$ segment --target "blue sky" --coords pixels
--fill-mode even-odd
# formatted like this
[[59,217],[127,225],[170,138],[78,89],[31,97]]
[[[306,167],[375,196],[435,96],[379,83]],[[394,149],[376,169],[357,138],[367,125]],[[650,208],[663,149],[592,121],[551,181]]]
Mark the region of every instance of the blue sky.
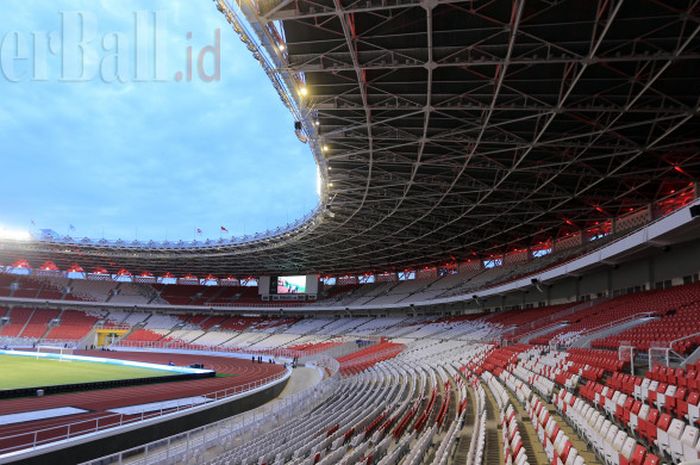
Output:
[[[196,226],[203,229],[203,237],[218,238],[221,224],[238,236],[282,225],[309,212],[316,204],[316,167],[308,147],[295,138],[292,119],[258,64],[210,0],[60,0],[42,4],[20,0],[3,0],[3,20],[0,26],[0,102],[0,226],[27,229],[33,219],[37,228],[51,228],[64,235],[73,224],[72,236],[115,239],[192,239]],[[134,79],[136,11],[149,21],[157,10],[163,27],[158,31],[164,53],[145,61],[149,71],[158,62],[160,81]],[[196,78],[191,82],[175,82],[175,73],[186,69],[187,46],[192,46],[195,59],[202,47],[215,44],[215,29],[221,28],[221,80],[207,83]],[[66,38],[78,18],[96,28],[95,39],[86,45],[85,60]],[[62,62],[65,80],[80,76],[75,66],[84,63],[85,73],[79,82],[61,81]],[[116,77],[114,56],[119,57],[121,82],[106,82]],[[212,52],[203,65],[208,75],[214,72]],[[137,49],[149,52],[153,41],[141,40]],[[142,23],[142,31],[157,34],[151,24]],[[44,42],[54,47],[42,55],[41,49]]]

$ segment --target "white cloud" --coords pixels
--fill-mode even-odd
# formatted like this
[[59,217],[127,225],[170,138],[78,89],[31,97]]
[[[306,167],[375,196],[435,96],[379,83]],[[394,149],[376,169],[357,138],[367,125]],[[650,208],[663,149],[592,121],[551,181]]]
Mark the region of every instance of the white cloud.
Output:
[[[315,205],[315,166],[308,148],[297,141],[292,131],[292,121],[261,69],[211,3],[180,1],[153,1],[154,8],[181,9],[171,16],[171,45],[176,55],[183,50],[185,31],[190,30],[206,44],[213,26],[222,27],[222,81],[218,83],[146,83],[108,84],[97,81],[81,83],[40,82],[2,83],[4,110],[0,110],[0,150],[5,168],[0,174],[0,220],[3,224],[25,226],[34,218],[39,226],[63,231],[68,223],[77,226],[79,236],[104,229],[107,237],[131,238],[137,226],[140,238],[162,239],[167,231],[169,238],[191,238],[191,232],[196,225],[217,238],[219,225],[226,225],[233,233],[251,232],[280,225],[305,213]],[[142,7],[142,2],[105,0],[100,3],[62,0],[53,3],[55,9],[28,7],[27,2],[4,0],[6,29],[48,28],[57,21],[57,12],[63,7],[90,9],[98,14],[101,29],[120,31],[125,24],[123,12]]]

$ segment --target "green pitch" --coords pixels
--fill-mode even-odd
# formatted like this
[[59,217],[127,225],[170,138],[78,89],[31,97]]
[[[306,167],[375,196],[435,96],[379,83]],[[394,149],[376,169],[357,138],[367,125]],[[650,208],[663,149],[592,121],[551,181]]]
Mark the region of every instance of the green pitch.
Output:
[[47,359],[37,359],[32,357],[0,355],[0,390],[56,385],[118,380],[171,375],[175,373],[159,370],[106,364],[94,362],[74,361],[63,361]]

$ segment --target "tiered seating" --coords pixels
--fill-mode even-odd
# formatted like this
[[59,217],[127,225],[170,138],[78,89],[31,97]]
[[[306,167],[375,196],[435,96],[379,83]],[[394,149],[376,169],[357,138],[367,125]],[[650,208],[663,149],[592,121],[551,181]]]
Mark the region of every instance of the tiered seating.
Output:
[[126,341],[137,342],[154,342],[163,340],[163,334],[147,329],[141,328],[140,329],[136,329],[129,333],[125,339]]
[[[260,298],[258,288],[257,286],[254,287],[243,286],[239,287],[223,287],[218,295],[207,303],[211,305],[244,305],[248,304],[253,305],[259,305],[263,303]],[[270,304],[275,306],[285,305],[285,302],[275,302]]]
[[286,347],[291,350],[302,352],[317,353],[330,348],[340,345],[341,343],[337,341],[325,341],[323,342],[313,343],[297,344]]
[[87,335],[98,320],[98,318],[86,314],[80,311],[66,310],[60,316],[60,324],[50,329],[44,338],[58,340],[79,340]]
[[399,354],[403,349],[404,345],[384,341],[341,357],[337,359],[341,367],[341,372],[345,373],[358,372],[384,360],[392,358]]
[[[565,327],[533,339],[529,342],[536,344],[546,344],[556,338],[576,338],[577,335],[597,329],[613,323],[634,317],[643,313],[662,315],[670,311],[678,312],[678,308],[698,302],[700,295],[700,283],[663,290],[657,290],[625,295],[596,304],[587,309],[583,309],[568,317],[569,324]],[[689,314],[683,313],[678,321],[682,321]],[[700,327],[692,326],[691,331],[700,331]],[[631,328],[629,335],[633,335],[636,328]],[[694,318],[689,318],[693,325],[697,324]],[[618,342],[623,339],[609,338]],[[658,336],[666,337],[666,333]],[[599,341],[595,346],[601,346]],[[645,341],[640,341],[641,345]]]
[[607,463],[614,465],[657,465],[660,461],[656,455],[647,452],[646,448],[608,419],[581,399],[569,392],[561,390],[554,400],[555,404],[560,412],[567,418],[581,435],[586,438],[600,456],[604,457]]
[[114,290],[112,297],[108,299],[110,303],[139,304],[147,304],[152,300],[155,294],[152,288],[146,284],[128,283],[122,283]]
[[551,323],[550,317],[561,311],[571,307],[573,304],[562,304],[549,306],[526,309],[519,309],[500,312],[483,318],[483,320],[495,324],[503,325],[509,329],[506,336],[508,340],[514,341],[524,334],[545,326]]
[[629,364],[620,360],[618,354],[612,351],[572,348],[568,350],[568,359],[578,365],[588,365],[589,367],[584,371],[583,375],[585,378],[594,380],[599,379],[603,376],[603,371],[615,372],[620,371]]
[[259,318],[255,317],[231,317],[219,323],[221,330],[240,331],[244,331],[248,329],[255,324],[263,320]]
[[[592,343],[593,347],[616,348],[624,341],[631,342],[636,349],[647,350],[655,343],[661,343],[666,346],[673,340],[700,333],[700,284],[694,284],[669,289],[661,293],[665,302],[659,306],[660,318],[622,332],[613,336],[597,340]],[[685,339],[674,344],[673,348],[677,353],[685,354],[690,352],[700,345],[700,334],[698,336]]]
[[490,353],[486,358],[483,365],[483,369],[493,372],[498,375],[498,368],[502,369],[506,367],[517,360],[518,354],[530,348],[531,346],[523,344],[519,344],[510,346],[497,349]]
[[32,338],[41,338],[47,331],[49,322],[57,317],[61,311],[57,310],[53,310],[37,309],[32,315],[27,325],[20,335],[21,337]]
[[18,337],[34,311],[33,309],[15,307],[9,311],[5,316],[9,316],[9,323],[0,327],[0,336],[14,337]]
[[[657,366],[653,371],[648,373],[646,378],[623,374],[613,375],[608,384],[609,387],[629,397],[663,410],[674,417],[695,425],[700,419],[700,391],[694,377],[692,383],[686,384],[687,378],[673,374],[667,376],[663,373],[680,371],[681,374],[684,370],[666,369],[659,370]],[[621,408],[628,410],[633,408],[631,401],[626,404],[622,401]],[[696,376],[694,368],[688,372],[692,376]]]
[[[603,409],[609,417],[647,443],[656,447],[660,453],[670,457],[673,461],[677,463],[683,460],[696,460],[700,457],[697,442],[700,434],[696,426],[688,424],[683,420],[662,412],[646,403],[622,392],[596,383],[591,383],[580,391],[582,398],[586,399],[593,405]],[[633,444],[623,453],[625,460],[630,461],[633,450],[635,456],[640,456],[643,460],[648,449]]]
[[693,390],[700,391],[700,361],[687,364],[685,368],[669,368],[657,365],[653,369],[653,370],[647,373],[647,377],[653,380],[665,383],[677,385],[681,387],[686,387]]
[[163,329],[166,330],[170,330],[177,325],[181,325],[183,322],[180,318],[174,315],[156,313],[152,313],[154,314],[147,315],[147,319],[145,319],[145,328],[153,330]]
[[545,450],[551,463],[559,465],[584,465],[584,459],[574,447],[569,437],[565,434],[546,408],[545,404],[538,397],[532,397],[526,401],[526,409],[531,419],[531,421]]
[[15,276],[10,275],[2,273],[0,273],[0,295],[5,296],[10,296],[13,290],[13,284],[15,281]]
[[118,283],[111,281],[101,281],[81,280],[72,280],[70,284],[71,292],[71,296],[77,299],[89,301],[104,302],[111,296],[114,289],[118,284]]
[[506,390],[490,372],[486,371],[482,376],[492,393],[498,404],[504,455],[504,465],[529,465],[528,459],[519,428],[514,407],[511,403]]
[[[209,464],[248,463],[348,464],[363,463],[420,465],[426,456],[435,457],[432,463],[444,465],[451,456],[467,407],[466,399],[467,387],[462,375],[453,367],[461,362],[459,355],[475,360],[485,350],[485,346],[471,345],[468,349],[452,343],[419,342],[395,358],[378,363],[355,375],[339,379],[327,401],[317,404],[302,414],[294,408],[278,411],[266,422],[244,425],[219,437],[218,442],[224,450]],[[485,418],[482,407],[475,415],[475,434],[469,451],[470,463],[482,463]],[[483,406],[483,390],[481,400],[476,403]]]
[[180,285],[153,285],[160,294],[160,297],[169,303],[175,305],[200,305],[205,303],[218,292],[220,288],[208,286]]
[[42,284],[37,280],[27,277],[21,276],[17,276],[14,281],[14,290],[12,293],[12,297],[23,298],[38,298],[42,287]]

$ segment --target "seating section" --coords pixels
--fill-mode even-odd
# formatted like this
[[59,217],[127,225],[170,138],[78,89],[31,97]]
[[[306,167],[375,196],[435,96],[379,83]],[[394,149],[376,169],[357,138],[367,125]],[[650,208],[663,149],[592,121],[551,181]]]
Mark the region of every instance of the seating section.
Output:
[[13,337],[19,337],[22,331],[35,311],[32,309],[17,307],[8,310],[5,316],[9,318],[9,323],[0,327],[0,336]]
[[274,418],[262,418],[260,422],[233,430],[219,442],[221,452],[207,463],[213,465],[234,463],[365,464],[373,463],[387,465],[401,464],[416,465],[424,463],[425,457],[434,457],[431,463],[446,464],[453,455],[465,420],[469,420],[469,428],[477,432],[465,449],[470,463],[483,463],[485,418],[483,391],[477,379],[465,368],[464,361],[477,359],[488,347],[478,344],[425,341],[415,343],[410,350],[371,366],[353,375],[330,381],[328,396],[305,411],[302,406],[275,413]]
[[87,335],[97,322],[98,318],[79,311],[67,310],[60,314],[60,323],[49,330],[45,337],[47,340],[57,340],[61,341],[68,340],[73,340],[78,341]]
[[346,373],[359,372],[377,363],[394,357],[400,353],[404,347],[403,345],[384,341],[379,343],[338,358],[340,364],[341,372]]
[[136,329],[134,330],[126,336],[125,341],[138,342],[153,342],[160,341],[164,339],[164,334],[154,331],[147,329]]
[[23,337],[32,338],[41,338],[47,332],[49,328],[48,326],[51,321],[58,317],[61,311],[55,310],[38,310],[33,312],[33,313],[23,331],[19,335]]
[[700,345],[700,335],[694,335],[700,331],[700,283],[673,288],[659,293],[658,298],[654,299],[653,305],[659,318],[655,320],[608,337],[594,341],[592,346],[602,348],[617,348],[624,341],[631,342],[637,349],[648,350],[655,343],[669,344],[673,341],[680,340],[672,346],[676,352],[683,354],[689,353]]
[[115,282],[112,274],[89,273],[87,279],[69,279],[63,276],[30,276],[4,275],[0,283],[0,295],[13,295],[19,297],[47,299],[122,303],[126,304],[147,303],[168,303],[177,305],[229,306],[278,307],[314,306],[323,305],[353,306],[410,303],[463,294],[506,282],[550,268],[562,262],[599,246],[607,240],[603,238],[597,241],[553,251],[548,255],[527,261],[486,268],[479,262],[471,262],[446,270],[419,270],[415,273],[419,279],[397,280],[396,274],[391,280],[383,282],[376,276],[377,281],[364,284],[341,284],[334,286],[322,287],[317,301],[264,301],[260,298],[257,286],[212,286],[199,284],[194,279],[192,284],[143,284],[131,282]]
[[[530,401],[528,412],[546,422],[546,402],[551,402],[585,443],[590,446],[602,463],[617,465],[651,465],[666,461],[678,464],[683,461],[696,460],[700,457],[699,431],[697,425],[700,414],[700,394],[686,387],[690,379],[695,388],[696,365],[690,365],[687,370],[657,367],[644,377],[636,376],[622,372],[626,364],[614,363],[612,352],[589,349],[584,351],[562,352],[535,346],[517,353],[517,357],[503,355],[507,353],[500,349],[491,353],[483,366],[497,374],[522,402]],[[583,374],[594,368],[601,371],[587,377]],[[487,364],[489,360],[503,362]],[[563,457],[559,457],[563,463],[569,463]],[[672,383],[685,384],[684,388]],[[549,433],[545,438],[553,439]],[[494,353],[502,355],[493,358]]]
[[[700,331],[700,319],[697,315],[697,307],[700,296],[700,283],[659,290],[629,294],[596,303],[586,308],[561,318],[559,323],[569,323],[564,327],[529,340],[535,344],[547,344],[553,341],[567,345],[583,334],[646,315],[660,317],[660,320],[634,327],[617,336],[610,337],[606,336],[603,340],[594,341],[594,347],[602,347],[617,348],[622,340],[631,340],[634,346],[643,349],[649,349],[649,343],[653,340],[667,343],[681,335],[685,335]],[[693,338],[677,346],[684,353],[697,346]],[[687,325],[675,335],[671,331],[682,324]],[[659,327],[664,329],[654,333]]]

